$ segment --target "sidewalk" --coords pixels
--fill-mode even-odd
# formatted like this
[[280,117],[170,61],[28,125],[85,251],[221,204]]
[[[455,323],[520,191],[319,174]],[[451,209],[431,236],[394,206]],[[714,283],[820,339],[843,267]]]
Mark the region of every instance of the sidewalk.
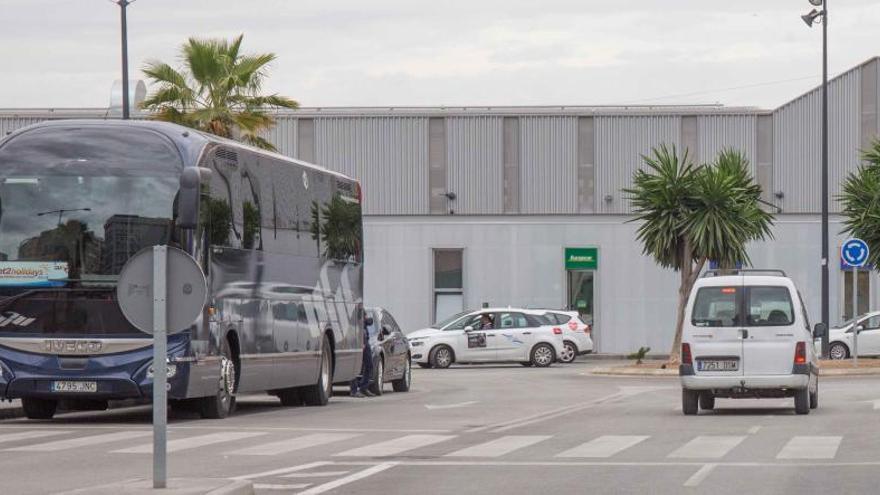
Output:
[[19,400],[13,400],[12,402],[3,400],[5,401],[0,401],[0,419],[6,419],[18,417],[22,416],[23,412],[21,408],[21,404]]

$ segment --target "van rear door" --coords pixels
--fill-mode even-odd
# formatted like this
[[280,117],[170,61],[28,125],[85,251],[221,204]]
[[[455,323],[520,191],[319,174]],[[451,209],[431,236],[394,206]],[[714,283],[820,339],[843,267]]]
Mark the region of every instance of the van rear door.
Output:
[[746,337],[743,342],[744,375],[784,375],[792,372],[796,344],[803,329],[795,325],[796,314],[794,307],[794,298],[789,288],[785,286],[747,286],[744,291],[746,306]]
[[741,283],[719,286],[704,286],[697,290],[691,315],[690,335],[687,340],[690,344],[695,374],[699,376],[742,376],[742,346],[741,329],[742,287]]

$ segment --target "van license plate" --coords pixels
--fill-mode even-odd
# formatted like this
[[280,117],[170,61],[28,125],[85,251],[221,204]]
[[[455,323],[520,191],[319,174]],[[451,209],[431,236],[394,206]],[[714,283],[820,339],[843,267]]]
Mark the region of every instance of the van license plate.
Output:
[[97,393],[97,382],[93,381],[53,381],[51,384],[51,390],[54,392],[63,392],[86,393]]
[[738,371],[738,360],[702,360],[698,362],[698,371]]

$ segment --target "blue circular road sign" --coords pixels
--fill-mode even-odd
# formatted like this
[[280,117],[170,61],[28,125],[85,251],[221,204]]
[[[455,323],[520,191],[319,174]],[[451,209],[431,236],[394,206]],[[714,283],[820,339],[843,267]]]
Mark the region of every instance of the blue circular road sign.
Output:
[[852,267],[863,267],[867,262],[869,254],[869,247],[863,240],[856,238],[852,238],[844,242],[841,248],[841,259],[848,265]]

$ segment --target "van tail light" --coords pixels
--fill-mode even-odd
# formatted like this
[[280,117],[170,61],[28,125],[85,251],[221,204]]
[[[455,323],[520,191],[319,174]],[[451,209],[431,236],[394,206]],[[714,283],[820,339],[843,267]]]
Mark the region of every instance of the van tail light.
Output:
[[687,365],[692,365],[693,361],[690,347],[689,343],[681,343],[681,363]]
[[801,342],[797,342],[795,351],[794,362],[796,364],[806,364],[807,360],[806,359],[806,343],[802,341]]
[[563,333],[562,329],[558,327],[554,327],[553,329],[553,333],[557,335],[561,335]]

